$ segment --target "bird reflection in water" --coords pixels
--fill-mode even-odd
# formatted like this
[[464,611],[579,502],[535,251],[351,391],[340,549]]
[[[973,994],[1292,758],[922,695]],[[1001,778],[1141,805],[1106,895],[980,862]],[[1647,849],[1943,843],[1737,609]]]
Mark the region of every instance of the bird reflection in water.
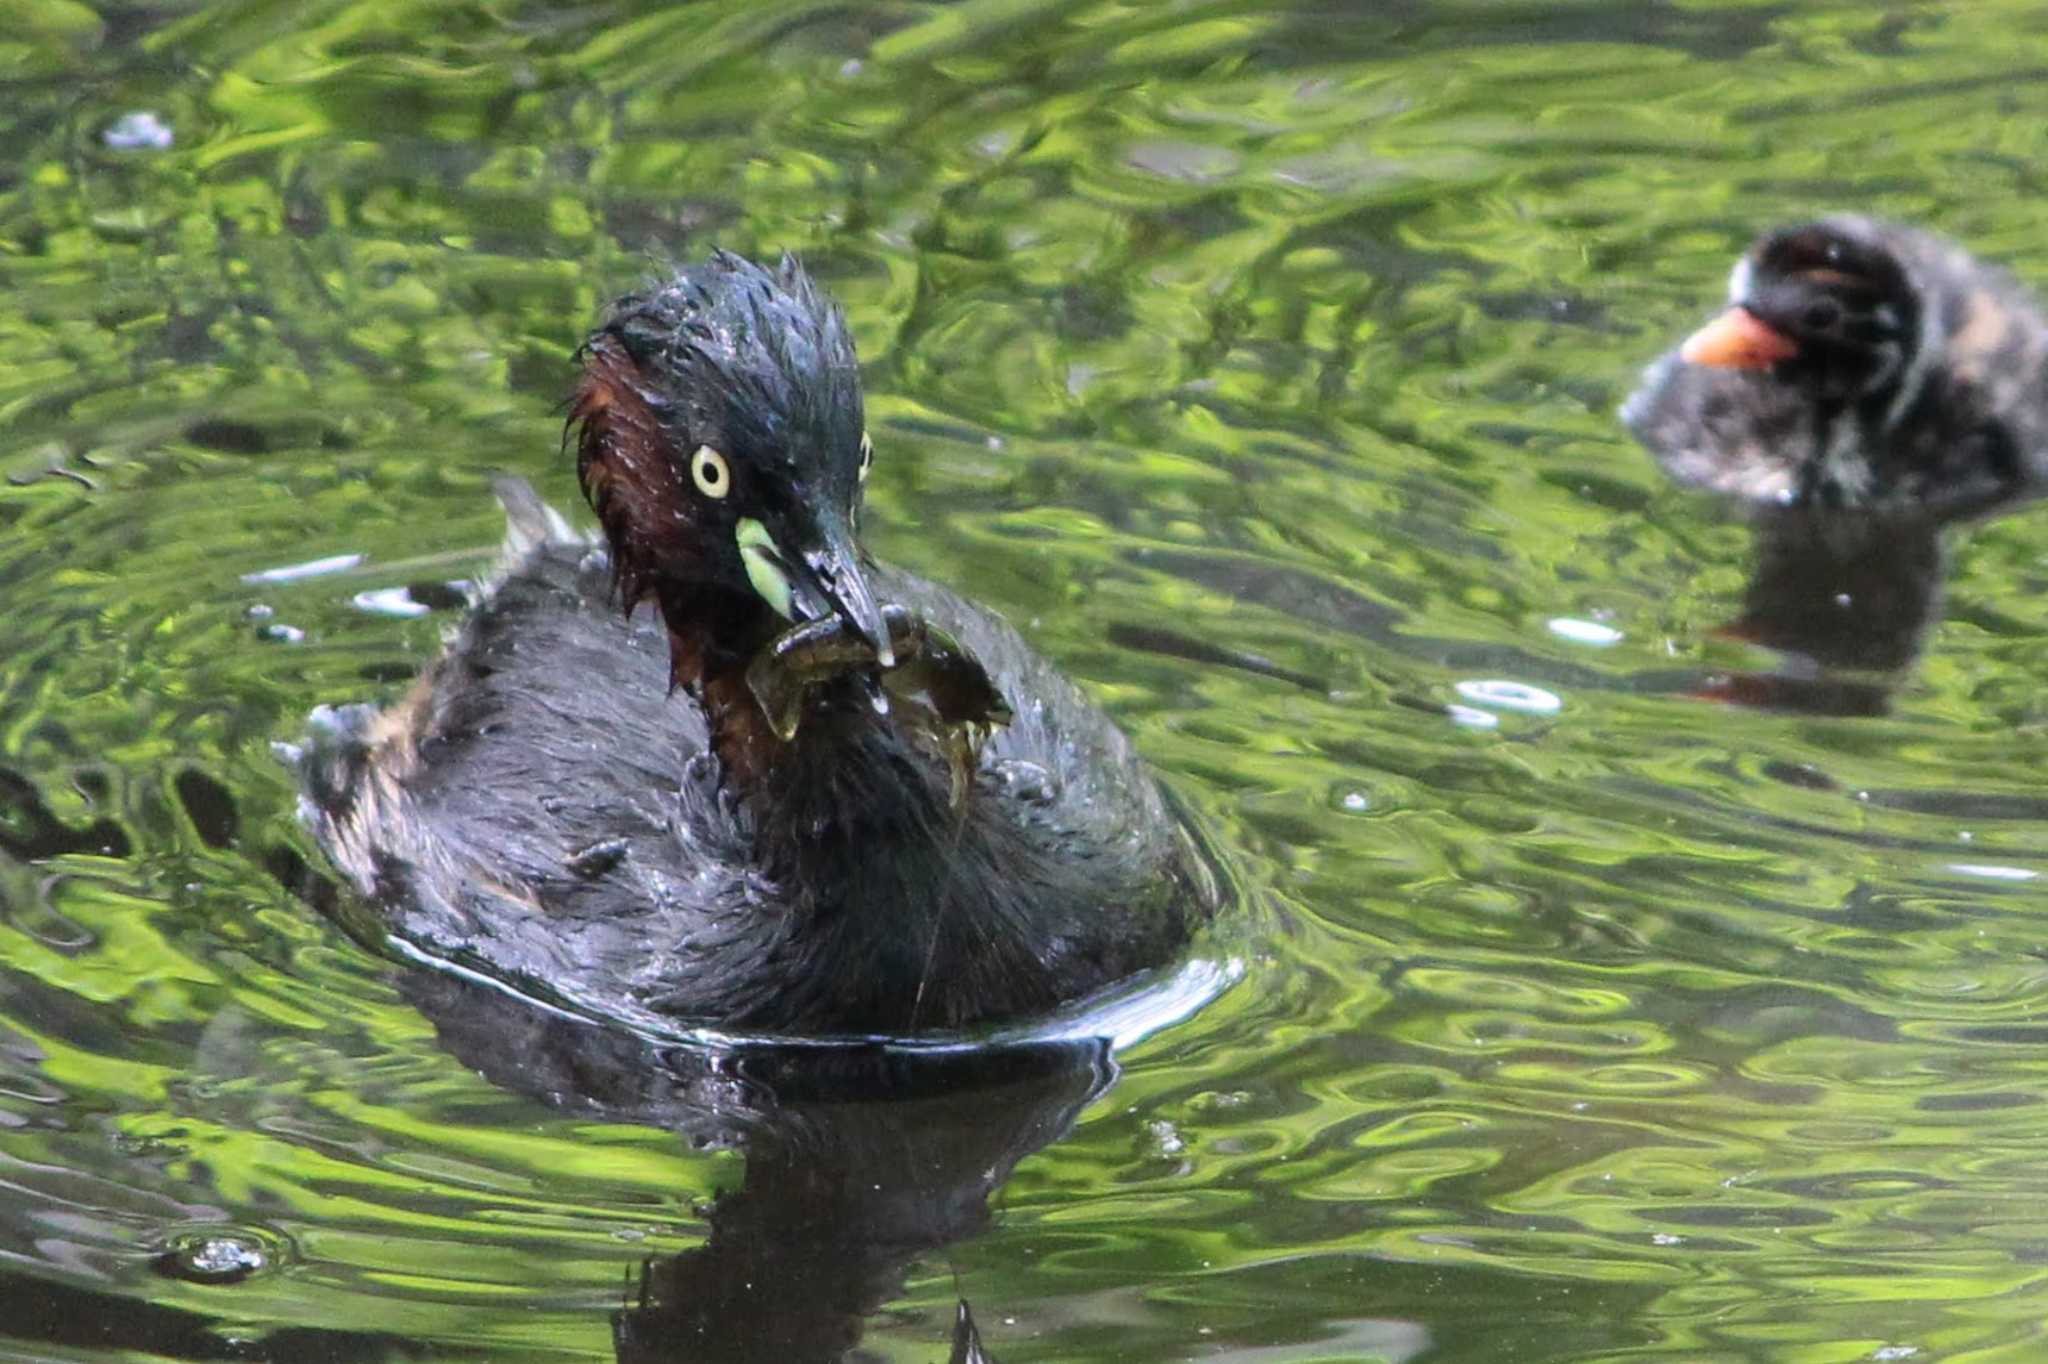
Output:
[[1751,517],[1758,546],[1741,616],[1717,633],[1778,653],[1775,669],[1717,676],[1700,693],[1711,699],[1820,714],[1879,715],[1918,654],[1941,609],[1945,526],[2000,514],[2040,495],[2048,481],[2048,333],[2036,306],[2007,275],[1932,234],[1857,217],[1840,217],[1765,233],[1734,266],[1726,310],[1652,365],[1621,417],[1675,481],[1725,496]]
[[[437,1029],[441,1046],[494,1084],[554,1106],[665,1128],[699,1147],[738,1149],[746,1158],[743,1180],[710,1203],[703,1243],[670,1258],[646,1262],[612,1324],[620,1364],[773,1360],[785,1364],[840,1360],[860,1344],[867,1318],[901,1295],[913,1265],[989,1228],[991,1199],[1020,1161],[1063,1136],[1083,1107],[1105,1090],[1116,1074],[1107,1041],[1097,1038],[923,1049],[795,1044],[729,1048],[670,1045],[541,1010],[496,989],[436,971],[403,975],[402,990]],[[949,1325],[953,1361],[988,1360],[964,1300]],[[949,1337],[934,1323],[935,1348]]]
[[1902,682],[1940,616],[1945,560],[1938,523],[1822,514],[1778,513],[1756,521],[1755,555],[1740,617],[1715,631],[1719,636],[1774,652],[1778,658],[1772,671],[1717,673],[1694,693],[1704,699],[1821,715],[1872,716],[1887,713],[1892,690]]

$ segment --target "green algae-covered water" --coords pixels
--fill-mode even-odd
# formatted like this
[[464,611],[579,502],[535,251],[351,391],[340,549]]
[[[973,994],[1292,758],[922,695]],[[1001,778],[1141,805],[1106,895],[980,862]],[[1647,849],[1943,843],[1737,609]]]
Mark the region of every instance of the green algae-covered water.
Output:
[[[1731,707],[1728,677],[1775,666],[1718,629],[1741,613],[1751,551],[1745,528],[1660,477],[1612,416],[1645,362],[1704,314],[1758,226],[1842,207],[1924,222],[2047,286],[2048,18],[2027,4],[788,2],[674,6],[21,2],[0,8],[0,1290],[0,1354],[34,1359],[944,1359],[965,1297],[990,1355],[1017,1360],[2024,1361],[2048,1358],[2048,596],[2048,513],[2021,513],[1953,535],[1943,614],[1918,657],[1853,706]],[[575,503],[560,437],[570,349],[610,295],[709,247],[800,252],[846,306],[866,362],[877,459],[866,526],[878,552],[999,607],[1115,713],[1273,908],[1234,990],[1127,1049],[942,1076],[892,1107],[882,1078],[819,1097],[791,1074],[716,1073],[654,1095],[652,1051],[566,1068],[531,1012],[382,955],[349,934],[277,753],[316,704],[391,697],[431,654],[501,532],[489,478],[508,469]],[[747,1136],[768,1093],[801,1120]]]

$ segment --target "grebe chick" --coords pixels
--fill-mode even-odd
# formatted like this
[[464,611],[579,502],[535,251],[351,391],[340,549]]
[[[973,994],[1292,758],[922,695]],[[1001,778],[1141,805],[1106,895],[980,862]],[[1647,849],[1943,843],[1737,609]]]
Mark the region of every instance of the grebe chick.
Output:
[[330,710],[306,761],[308,819],[386,931],[423,953],[609,1018],[672,1020],[785,1034],[907,1034],[1027,1018],[1171,961],[1217,909],[1225,880],[1117,728],[995,614],[937,585],[870,561],[855,536],[871,459],[855,353],[842,317],[791,259],[772,271],[722,252],[655,289],[621,299],[585,344],[570,417],[581,484],[602,525],[602,544],[574,537],[523,483],[501,483],[511,529],[503,564],[444,652],[393,708]]
[[1621,412],[1625,423],[1678,482],[1730,495],[1758,511],[1838,511],[1937,524],[1982,516],[2039,495],[2048,485],[2048,328],[2035,304],[2005,272],[1981,263],[1955,244],[1919,230],[1847,215],[1765,232],[1735,264],[1726,310],[1653,365]]

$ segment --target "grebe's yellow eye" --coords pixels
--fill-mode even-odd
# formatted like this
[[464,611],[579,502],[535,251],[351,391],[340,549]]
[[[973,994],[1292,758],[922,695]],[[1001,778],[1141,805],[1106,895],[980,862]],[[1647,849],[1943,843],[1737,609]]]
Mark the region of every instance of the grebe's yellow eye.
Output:
[[691,472],[697,489],[706,496],[715,499],[723,499],[730,492],[732,479],[729,466],[724,456],[707,445],[699,445],[691,460]]
[[861,440],[860,453],[861,457],[858,472],[859,481],[863,483],[867,480],[873,463],[874,454],[872,440],[864,430]]

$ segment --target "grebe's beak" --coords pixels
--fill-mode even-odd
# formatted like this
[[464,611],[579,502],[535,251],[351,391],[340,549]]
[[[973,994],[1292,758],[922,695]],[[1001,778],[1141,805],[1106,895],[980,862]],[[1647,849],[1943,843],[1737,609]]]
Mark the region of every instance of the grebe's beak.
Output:
[[739,522],[735,536],[750,583],[770,607],[789,620],[807,622],[837,615],[875,650],[877,664],[884,669],[896,666],[889,631],[864,573],[848,516],[842,512],[821,511],[782,518],[774,529],[751,517]]
[[1709,367],[1767,371],[1773,364],[1797,356],[1798,346],[1794,340],[1769,325],[1745,307],[1736,304],[1687,338],[1680,350],[1680,358],[1687,363]]

